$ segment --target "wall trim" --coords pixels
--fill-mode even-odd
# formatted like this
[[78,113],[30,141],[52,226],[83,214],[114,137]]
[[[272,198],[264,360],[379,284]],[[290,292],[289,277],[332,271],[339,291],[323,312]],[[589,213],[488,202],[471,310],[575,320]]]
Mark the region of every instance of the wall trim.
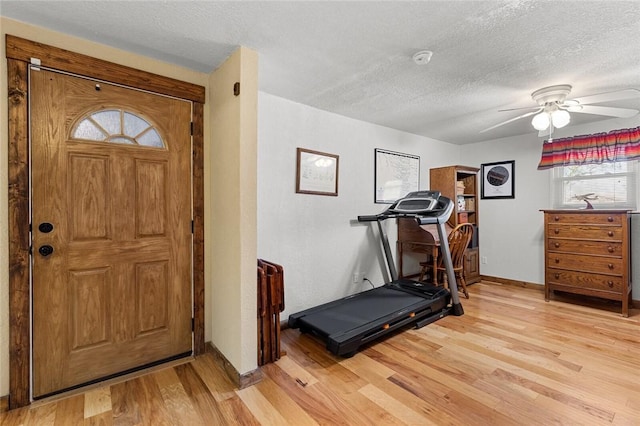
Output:
[[493,276],[481,275],[481,280],[484,281],[499,283],[499,284],[515,286],[524,288],[528,288],[538,290],[544,292],[544,284],[540,284],[523,281],[507,279]]
[[205,87],[165,77],[13,36],[6,34],[6,45],[8,98],[8,230],[9,278],[9,409],[30,405],[31,372],[30,367],[30,347],[31,337],[29,312],[30,290],[29,247],[29,178],[28,125],[29,121],[28,88],[28,63],[32,57],[40,59],[42,66],[136,88],[139,88],[188,100],[193,102],[193,202],[194,227],[193,240],[193,268],[194,356],[204,353],[204,130],[204,106]]
[[192,101],[200,104],[205,104],[205,88],[202,86],[159,75],[77,53],[56,47],[32,41],[6,34],[6,57],[20,61],[29,63],[31,58],[37,58],[41,60],[41,65],[75,74],[87,76],[106,81]]
[[209,341],[206,344],[206,352],[212,354],[217,362],[222,368],[233,383],[240,389],[248,387],[258,383],[263,380],[263,374],[259,367],[255,370],[242,374],[240,374],[219,349]]

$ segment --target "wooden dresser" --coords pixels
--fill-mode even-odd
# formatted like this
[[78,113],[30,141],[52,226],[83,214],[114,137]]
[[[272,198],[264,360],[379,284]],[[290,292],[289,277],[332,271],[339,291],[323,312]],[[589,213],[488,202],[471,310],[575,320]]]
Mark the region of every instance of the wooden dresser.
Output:
[[550,294],[554,290],[621,301],[622,305],[622,316],[627,317],[631,295],[630,268],[630,210],[586,210],[544,210],[545,238],[545,300],[549,300]]

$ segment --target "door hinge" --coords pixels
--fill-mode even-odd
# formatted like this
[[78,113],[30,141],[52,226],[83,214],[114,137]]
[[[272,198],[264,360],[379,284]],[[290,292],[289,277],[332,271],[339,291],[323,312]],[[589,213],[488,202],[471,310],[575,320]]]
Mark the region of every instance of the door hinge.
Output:
[[191,223],[191,233],[194,234],[194,220],[192,220]]
[[194,132],[194,124],[192,121],[190,124],[190,135],[193,136]]
[[193,317],[191,319],[191,326],[192,332],[195,331],[195,321]]
[[31,57],[30,60],[31,69],[34,70],[40,71],[41,62],[42,61],[38,58]]

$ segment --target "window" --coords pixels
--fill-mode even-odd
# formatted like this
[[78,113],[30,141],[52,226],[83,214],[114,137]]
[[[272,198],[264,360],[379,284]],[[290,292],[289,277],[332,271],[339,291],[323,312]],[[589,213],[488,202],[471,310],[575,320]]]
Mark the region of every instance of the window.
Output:
[[80,120],[74,127],[71,132],[72,138],[93,141],[100,141],[112,143],[135,145],[159,148],[165,148],[164,143],[160,135],[154,127],[144,119],[137,115],[120,109],[107,109],[94,112]]
[[598,164],[570,165],[554,167],[552,178],[552,193],[554,208],[582,208],[586,207],[585,198],[596,208],[625,208],[636,209],[637,161],[620,161],[618,162],[606,162]]

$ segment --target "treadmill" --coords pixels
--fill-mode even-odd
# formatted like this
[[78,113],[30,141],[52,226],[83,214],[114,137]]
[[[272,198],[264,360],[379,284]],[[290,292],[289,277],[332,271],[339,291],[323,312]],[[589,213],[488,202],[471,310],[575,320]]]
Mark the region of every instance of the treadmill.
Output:
[[[288,324],[290,328],[299,328],[301,332],[314,334],[326,342],[327,349],[337,356],[352,357],[362,345],[386,335],[400,328],[411,325],[420,328],[450,314],[458,316],[463,315],[463,309],[459,299],[456,280],[453,269],[445,225],[453,210],[453,202],[436,191],[418,191],[410,193],[395,202],[381,214],[366,216],[358,216],[358,222],[377,222],[382,245],[392,281],[381,286],[289,315]],[[386,232],[381,223],[391,218],[414,218],[419,225],[436,224],[441,244],[441,250],[447,274],[450,290],[418,281],[398,278]]]

